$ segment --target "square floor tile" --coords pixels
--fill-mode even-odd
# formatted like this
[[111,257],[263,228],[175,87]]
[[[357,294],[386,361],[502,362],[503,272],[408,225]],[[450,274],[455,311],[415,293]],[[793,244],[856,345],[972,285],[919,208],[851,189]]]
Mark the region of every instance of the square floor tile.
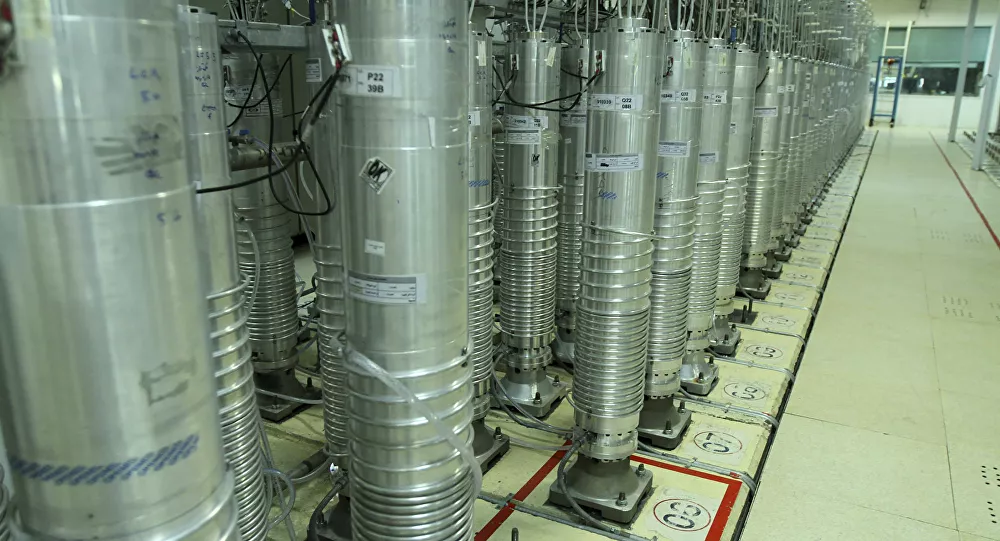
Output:
[[763,474],[763,482],[775,484],[778,490],[805,492],[821,498],[873,509],[949,528],[955,528],[955,517],[952,502],[951,484],[946,447],[788,414],[783,417],[769,458]]
[[998,331],[995,326],[955,320],[941,319],[933,319],[932,324],[934,346],[938,372],[939,385],[941,389],[963,394],[971,394],[984,398],[995,398],[1000,387],[1000,366],[996,352]]
[[850,503],[830,500],[807,492],[786,490],[773,486],[764,478],[754,502],[741,541],[885,541],[889,540],[910,541],[959,541],[959,533],[953,530],[875,510]]
[[973,445],[957,442],[949,442],[949,456],[958,529],[963,532],[974,534],[992,539],[1000,539],[1000,449],[986,445]]
[[930,443],[945,445],[946,438],[938,388],[937,364],[932,348],[874,340],[859,342],[840,340],[824,340],[818,343],[814,340],[807,348],[787,409],[789,413]]
[[946,430],[949,443],[963,443],[973,445],[982,445],[994,449],[1000,449],[1000,399],[997,395],[986,397],[949,391],[941,391],[941,397]]
[[933,343],[931,336],[931,319],[926,310],[919,312],[912,307],[895,305],[881,301],[877,296],[852,302],[828,302],[824,300],[820,308],[812,333],[817,334],[832,333],[841,339],[861,343],[871,340],[902,344],[907,343],[919,346],[932,347]]

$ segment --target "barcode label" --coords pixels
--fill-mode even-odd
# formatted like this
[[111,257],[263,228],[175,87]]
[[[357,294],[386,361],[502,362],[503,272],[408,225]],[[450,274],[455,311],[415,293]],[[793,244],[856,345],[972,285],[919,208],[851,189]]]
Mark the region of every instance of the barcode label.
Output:
[[618,172],[637,171],[643,169],[643,160],[641,154],[602,154],[586,153],[585,167],[587,171],[612,172]]
[[572,127],[577,128],[582,127],[586,127],[587,123],[587,115],[578,113],[561,113],[560,124],[563,127]]
[[660,99],[661,103],[696,103],[697,101],[698,93],[696,89],[671,89],[661,91]]
[[638,95],[624,94],[620,95],[610,94],[590,94],[588,104],[589,109],[594,110],[617,111],[629,111],[642,109],[643,103],[643,95]]
[[514,115],[509,114],[504,116],[504,125],[509,129],[526,129],[530,128],[541,129],[548,129],[548,116],[542,116]]
[[671,157],[681,157],[686,158],[690,156],[691,145],[690,141],[662,141],[658,143],[658,156]]
[[714,104],[727,104],[727,91],[723,91],[721,92],[705,92],[703,95],[703,99],[705,103]]
[[754,107],[754,116],[760,118],[774,118],[778,116],[778,107]]

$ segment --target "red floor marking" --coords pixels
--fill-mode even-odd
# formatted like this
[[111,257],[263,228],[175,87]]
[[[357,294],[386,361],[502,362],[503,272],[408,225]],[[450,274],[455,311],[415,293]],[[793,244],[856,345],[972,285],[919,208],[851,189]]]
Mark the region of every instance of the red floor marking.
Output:
[[[633,455],[630,460],[652,466],[726,484],[727,488],[714,521],[706,537],[706,541],[721,541],[728,520],[735,506],[742,484],[734,473],[734,479],[673,465],[643,456]],[[514,495],[513,499],[523,502],[558,465],[566,451],[556,451],[546,462]],[[502,525],[513,513],[516,507],[515,503],[509,502],[503,507],[496,514],[475,536],[475,541],[486,541],[499,530]],[[569,445],[571,441],[567,440],[564,444]]]
[[1000,248],[1000,238],[994,230],[984,214],[962,180],[959,174],[948,158],[942,148],[937,142],[932,133],[930,135],[932,140],[956,178],[979,216],[989,232],[998,248]]

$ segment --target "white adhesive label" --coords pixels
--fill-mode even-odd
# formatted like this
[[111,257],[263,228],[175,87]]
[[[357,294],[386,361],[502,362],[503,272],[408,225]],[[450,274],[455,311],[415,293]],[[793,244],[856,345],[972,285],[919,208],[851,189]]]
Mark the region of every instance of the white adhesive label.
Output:
[[509,129],[548,129],[548,116],[543,116],[513,115],[509,114],[503,117],[505,127]]
[[369,254],[380,256],[385,256],[385,242],[377,241],[369,239],[365,239],[365,252]]
[[563,127],[567,127],[578,128],[587,126],[587,115],[579,113],[562,113],[560,119],[560,125]]
[[721,92],[705,92],[703,95],[703,99],[705,103],[712,104],[726,104],[728,91],[723,91]]
[[506,141],[508,144],[521,145],[536,145],[541,144],[541,132],[537,130],[522,130],[518,131],[508,131],[506,135]]
[[754,107],[754,117],[763,118],[776,118],[778,115],[778,107]]
[[305,60],[305,75],[307,83],[323,83],[322,72],[322,63],[320,58],[309,58]]
[[791,110],[791,106],[789,105],[787,105],[783,107],[783,114],[787,115],[790,114]]
[[660,98],[661,103],[697,103],[698,93],[696,89],[673,89],[671,90],[665,90],[661,91]]
[[738,124],[734,122],[730,122],[730,134],[735,136],[738,132]]
[[555,47],[551,47],[548,53],[545,61],[546,65],[550,67],[554,66],[557,49]]
[[794,93],[796,89],[796,88],[794,84],[789,84],[788,86],[787,84],[786,91],[788,93]]
[[266,117],[270,116],[273,106],[273,115],[283,115],[283,102],[281,98],[270,97],[270,100],[265,99],[256,106],[244,109],[244,116],[249,118],[252,117]]
[[642,109],[643,105],[643,96],[639,95],[623,94],[619,95],[611,94],[590,94],[588,102],[589,109],[594,110],[619,111],[629,111]]
[[468,113],[469,125],[472,126],[477,126],[481,125],[481,110],[476,110]]
[[387,276],[363,274],[353,271],[348,271],[350,293],[352,298],[362,301],[378,304],[403,305],[421,304],[426,302],[426,279],[424,275],[401,276]]
[[399,68],[394,66],[354,65],[349,65],[343,68],[341,76],[342,82],[341,87],[344,94],[360,96],[377,97],[398,97],[399,89]]
[[658,143],[658,156],[686,158],[690,156],[691,146],[690,141],[662,141]]
[[782,94],[786,93],[786,87],[785,85],[781,85],[777,87],[777,90],[778,94]]
[[709,165],[718,163],[719,159],[719,156],[717,152],[705,152],[703,153],[699,153],[699,163],[703,165]]
[[477,40],[477,58],[479,66],[483,67],[487,66],[487,62],[488,60],[486,50],[486,44],[485,40]]
[[643,157],[639,154],[600,154],[586,153],[585,165],[586,171],[619,172],[637,171],[643,169]]

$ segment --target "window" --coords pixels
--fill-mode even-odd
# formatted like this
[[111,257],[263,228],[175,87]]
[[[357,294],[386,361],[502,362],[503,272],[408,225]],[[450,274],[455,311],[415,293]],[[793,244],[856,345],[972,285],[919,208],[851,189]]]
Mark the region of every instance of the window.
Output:
[[[938,95],[955,95],[964,39],[965,27],[913,27],[911,32],[900,90],[901,94]],[[990,35],[990,27],[978,27],[974,29],[966,80],[964,84],[964,96],[979,96],[979,82],[983,73]],[[872,31],[869,47],[872,70],[872,88],[878,59],[882,52],[885,28]],[[902,46],[905,42],[906,28],[890,28],[888,39],[884,42],[890,46]],[[902,49],[888,49],[886,55],[901,53]],[[892,88],[897,81],[893,81],[887,88]],[[888,81],[883,81],[884,88]]]

